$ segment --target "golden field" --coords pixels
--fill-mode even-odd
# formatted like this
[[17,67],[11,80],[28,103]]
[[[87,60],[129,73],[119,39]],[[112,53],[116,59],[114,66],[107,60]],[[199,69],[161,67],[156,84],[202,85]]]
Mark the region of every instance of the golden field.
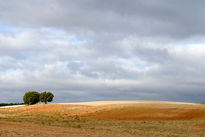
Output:
[[85,136],[99,136],[103,137],[107,136],[114,137],[112,136],[127,137],[131,136],[142,137],[205,137],[205,105],[197,104],[174,102],[146,101],[100,101],[98,102],[66,103],[62,104],[40,104],[27,106],[15,107],[0,108],[0,136],[18,136],[39,137],[37,136],[46,137],[65,137],[74,136],[78,137]]

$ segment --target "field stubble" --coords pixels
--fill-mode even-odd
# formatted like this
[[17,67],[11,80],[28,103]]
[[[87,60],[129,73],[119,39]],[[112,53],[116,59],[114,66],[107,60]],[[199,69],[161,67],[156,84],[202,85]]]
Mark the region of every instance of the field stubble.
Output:
[[0,136],[41,136],[45,137],[60,136],[115,136],[123,137],[127,136],[158,137],[178,137],[194,137],[205,136],[205,105],[195,104],[189,104],[165,102],[142,102],[138,103],[133,101],[134,102],[108,103],[104,103],[96,105],[90,104],[49,104],[45,105],[43,104],[20,107],[12,108],[0,108]]

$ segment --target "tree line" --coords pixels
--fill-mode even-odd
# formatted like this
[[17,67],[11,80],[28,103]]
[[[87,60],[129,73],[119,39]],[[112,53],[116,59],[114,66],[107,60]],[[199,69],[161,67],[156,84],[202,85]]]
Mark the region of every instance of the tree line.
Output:
[[4,106],[8,106],[19,105],[23,105],[25,103],[0,103],[0,107]]
[[47,91],[40,93],[36,91],[28,91],[30,92],[26,92],[23,97],[24,104],[26,104],[30,105],[35,104],[41,101],[42,103],[43,101],[46,105],[48,101],[49,102],[53,101],[54,95],[50,92],[45,92]]

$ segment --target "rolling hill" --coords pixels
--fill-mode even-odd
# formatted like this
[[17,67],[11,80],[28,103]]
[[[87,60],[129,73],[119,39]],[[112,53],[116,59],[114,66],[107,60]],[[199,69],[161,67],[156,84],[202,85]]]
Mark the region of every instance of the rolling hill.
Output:
[[[173,136],[205,136],[205,105],[201,104],[174,102],[150,101],[99,101],[95,102],[68,103],[52,104],[40,104],[27,106],[0,108],[0,135],[15,136],[21,135],[28,136],[31,134],[44,136],[94,136],[99,136],[103,135],[108,136],[166,136],[170,135]],[[51,131],[55,130],[55,132]]]

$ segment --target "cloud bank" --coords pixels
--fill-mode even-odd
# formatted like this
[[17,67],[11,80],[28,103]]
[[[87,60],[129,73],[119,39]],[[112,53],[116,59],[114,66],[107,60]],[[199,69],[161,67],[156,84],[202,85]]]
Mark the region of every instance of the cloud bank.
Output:
[[46,90],[51,91],[55,94],[55,102],[68,102],[83,101],[106,100],[158,100],[179,101],[204,103],[205,91],[205,64],[204,60],[205,56],[205,30],[203,25],[205,24],[204,10],[203,6],[205,2],[201,0],[195,2],[188,0],[166,0],[168,1],[156,0],[151,1],[145,0],[131,0],[127,1],[121,0],[117,1],[83,0],[69,1],[71,0],[48,0],[40,1],[22,0],[21,3],[13,0],[6,1],[0,0],[0,102],[21,102],[23,94],[27,91],[31,90],[44,91]]

